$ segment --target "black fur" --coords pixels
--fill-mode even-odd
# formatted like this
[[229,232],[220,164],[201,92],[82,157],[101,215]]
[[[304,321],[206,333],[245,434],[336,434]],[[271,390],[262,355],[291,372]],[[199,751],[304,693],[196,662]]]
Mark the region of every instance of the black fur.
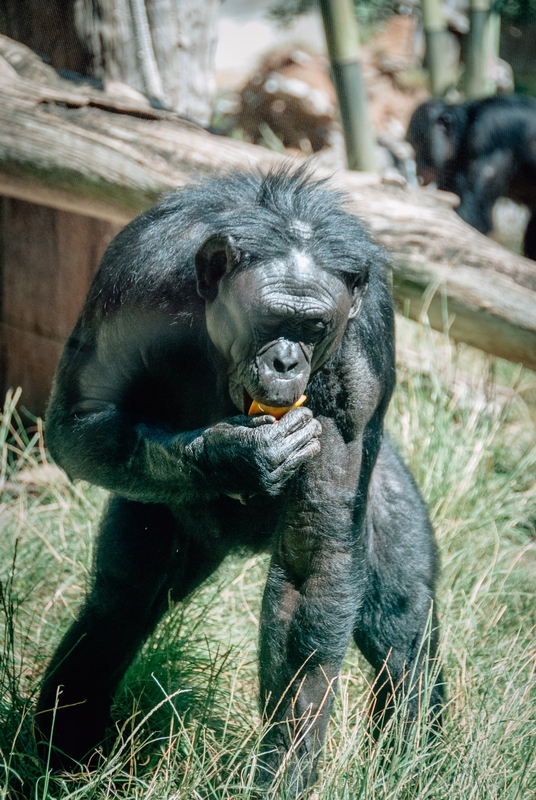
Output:
[[431,99],[415,110],[406,137],[415,149],[418,172],[426,182],[435,181],[440,189],[457,193],[461,200],[456,212],[468,223],[483,233],[488,233],[492,228],[492,210],[494,202],[500,197],[507,197],[528,206],[531,213],[524,240],[524,248],[526,256],[536,260],[536,99],[512,95],[492,97],[451,106],[439,99]]
[[[112,696],[131,659],[172,601],[183,600],[216,569],[232,548],[269,549],[272,554],[262,608],[260,643],[261,707],[274,724],[265,742],[258,782],[269,784],[297,734],[304,734],[288,767],[288,787],[296,795],[313,781],[339,670],[351,635],[380,676],[375,714],[381,722],[391,712],[392,692],[412,693],[409,716],[415,715],[420,700],[407,675],[417,684],[423,669],[419,646],[432,606],[437,568],[433,533],[416,486],[383,434],[383,418],[395,381],[393,316],[383,252],[371,240],[360,221],[345,210],[343,198],[305,174],[286,170],[265,176],[242,173],[183,189],[131,223],[110,245],[62,358],[47,417],[47,441],[53,456],[73,479],[84,478],[113,492],[98,543],[92,587],[78,618],[64,638],[45,675],[36,721],[46,747],[58,685],[62,687],[53,731],[54,767],[67,766],[88,756],[104,737]],[[270,415],[246,416],[251,397],[270,405],[289,406],[305,391],[308,406],[290,411],[276,423]],[[437,715],[442,700],[439,682],[430,699]],[[435,655],[435,630],[429,651]]]

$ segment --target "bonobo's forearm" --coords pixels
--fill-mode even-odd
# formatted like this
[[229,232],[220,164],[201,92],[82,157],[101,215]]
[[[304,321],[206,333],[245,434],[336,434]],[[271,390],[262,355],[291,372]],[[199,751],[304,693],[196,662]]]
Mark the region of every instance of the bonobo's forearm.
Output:
[[172,434],[162,429],[131,419],[113,407],[96,413],[59,419],[52,413],[47,421],[47,444],[54,458],[72,480],[83,479],[127,498],[144,502],[168,503],[192,496],[201,491],[209,491],[204,477],[197,467],[189,445],[202,431],[187,432]]
[[276,496],[300,466],[319,452],[318,437],[322,428],[308,409],[299,409],[287,415],[287,419],[275,425],[272,416],[247,417],[240,415],[195,431],[173,433],[132,418],[121,412],[112,404],[102,405],[88,414],[60,413],[61,405],[53,403],[47,422],[47,441],[53,456],[72,479],[84,479],[130,499],[148,502],[179,504],[184,501],[224,494],[244,496],[259,493]]

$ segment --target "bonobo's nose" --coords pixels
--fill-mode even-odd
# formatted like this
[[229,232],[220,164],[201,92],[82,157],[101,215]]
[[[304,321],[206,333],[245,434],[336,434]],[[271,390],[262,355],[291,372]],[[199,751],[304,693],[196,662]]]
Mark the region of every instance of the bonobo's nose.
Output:
[[271,374],[277,379],[288,380],[295,379],[304,369],[308,369],[308,365],[307,360],[302,349],[298,343],[284,339],[280,339],[269,346],[259,355],[259,364],[264,372]]
[[295,343],[286,341],[280,342],[270,351],[274,370],[278,373],[285,375],[295,370],[299,365],[300,360],[299,355],[296,351],[300,347]]

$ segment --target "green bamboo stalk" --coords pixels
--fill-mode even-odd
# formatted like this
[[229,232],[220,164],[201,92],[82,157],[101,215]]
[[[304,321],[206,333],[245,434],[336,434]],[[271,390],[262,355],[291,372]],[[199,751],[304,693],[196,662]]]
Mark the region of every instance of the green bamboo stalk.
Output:
[[353,6],[352,0],[319,0],[331,64],[333,81],[337,92],[345,140],[349,169],[374,171],[376,167],[376,145],[369,114],[367,94],[361,64],[358,25]]
[[464,56],[466,69],[464,83],[465,93],[468,98],[481,98],[494,93],[495,87],[491,85],[486,76],[487,61],[490,53],[492,30],[493,25],[490,0],[470,0],[469,16],[470,22],[470,29],[467,35],[464,50]]
[[[496,4],[492,4],[491,10],[488,23],[488,50],[492,59],[496,62],[498,61],[500,53],[501,16],[497,9]],[[491,80],[487,80],[488,95],[495,94],[497,90],[497,84]]]
[[448,52],[447,41],[448,31],[441,4],[441,0],[421,0],[421,8],[425,40],[425,63],[429,73],[430,89],[434,96],[442,96],[452,83],[452,77],[448,61]]

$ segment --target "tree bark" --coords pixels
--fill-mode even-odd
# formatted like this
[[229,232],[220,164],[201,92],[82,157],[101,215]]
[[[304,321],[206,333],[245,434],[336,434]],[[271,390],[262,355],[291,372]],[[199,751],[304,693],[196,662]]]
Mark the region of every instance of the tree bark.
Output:
[[56,68],[72,70],[84,75],[88,75],[89,53],[84,41],[77,34],[74,18],[74,0],[0,0],[0,33],[22,43],[36,52]]
[[43,56],[55,68],[66,69],[100,80],[105,86],[112,81],[124,83],[182,115],[205,126],[210,122],[212,97],[215,87],[213,74],[216,39],[216,17],[220,0],[102,0],[4,0],[0,5],[0,32],[28,46]]
[[376,167],[376,144],[370,118],[366,88],[362,69],[358,26],[352,0],[320,0],[320,6],[331,65],[332,78],[336,88],[344,134],[349,169],[374,171]]
[[[2,37],[0,51],[8,61],[0,62],[0,73],[11,77],[0,85],[0,194],[124,224],[164,194],[201,177],[222,175],[235,168],[271,168],[289,161],[278,154],[259,147],[211,135],[168,112],[154,110],[129,100],[119,103],[107,94],[90,89],[73,89],[70,84],[48,85],[20,77],[12,66],[21,62],[20,47]],[[331,178],[331,184],[348,192],[356,212],[365,220],[378,240],[391,250],[395,298],[415,319],[425,312],[433,326],[448,331],[452,337],[536,370],[536,263],[517,256],[469,227],[453,212],[448,196],[384,184],[370,173],[341,172]]]

